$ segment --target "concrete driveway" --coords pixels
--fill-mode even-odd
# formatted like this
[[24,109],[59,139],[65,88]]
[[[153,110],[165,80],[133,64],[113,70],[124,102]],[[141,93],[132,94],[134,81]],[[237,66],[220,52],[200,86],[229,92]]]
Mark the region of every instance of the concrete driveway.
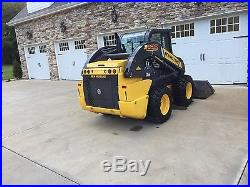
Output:
[[[3,82],[3,114],[2,140],[3,184],[108,184],[147,184],[228,184],[247,183],[247,162],[248,154],[247,141],[248,137],[247,112],[247,88],[243,86],[215,86],[216,94],[205,100],[195,100],[187,110],[174,110],[172,116],[169,121],[161,125],[155,125],[144,121],[99,115],[80,110],[76,88],[77,82],[65,81],[50,81],[24,80],[5,83]],[[103,160],[113,161],[114,156],[123,156],[132,160],[152,160],[147,175],[142,176],[137,172],[104,172],[100,165]]]

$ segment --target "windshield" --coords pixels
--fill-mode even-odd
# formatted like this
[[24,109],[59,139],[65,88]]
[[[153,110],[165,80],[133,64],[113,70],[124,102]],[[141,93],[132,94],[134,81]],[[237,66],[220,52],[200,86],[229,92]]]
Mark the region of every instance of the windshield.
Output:
[[123,44],[125,48],[127,53],[131,54],[137,47],[145,41],[144,38],[146,31],[142,32],[127,34],[123,35],[121,40],[122,46]]

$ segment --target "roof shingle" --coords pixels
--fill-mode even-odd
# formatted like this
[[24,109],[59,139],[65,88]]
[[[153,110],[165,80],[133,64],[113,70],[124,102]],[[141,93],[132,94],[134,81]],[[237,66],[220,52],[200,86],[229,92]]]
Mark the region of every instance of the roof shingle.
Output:
[[31,13],[28,13],[27,6],[26,6],[13,18],[7,23],[8,25],[13,26],[19,23],[43,16],[43,15],[48,14],[49,14],[55,11],[59,11],[64,8],[70,7],[74,5],[82,4],[83,3],[67,2],[54,2],[51,6]]

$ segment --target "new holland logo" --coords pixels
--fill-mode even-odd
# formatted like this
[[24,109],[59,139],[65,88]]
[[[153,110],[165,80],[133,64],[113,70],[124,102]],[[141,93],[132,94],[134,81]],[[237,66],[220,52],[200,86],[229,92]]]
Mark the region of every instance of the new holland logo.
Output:
[[148,45],[144,45],[144,49],[145,51],[149,51],[154,52],[152,51],[157,51],[159,48],[157,44],[146,44]]
[[139,66],[137,66],[136,71],[141,71],[141,67]]
[[101,93],[101,89],[97,89],[96,91],[98,95],[101,95],[102,91]]
[[91,75],[91,78],[106,78],[106,75]]

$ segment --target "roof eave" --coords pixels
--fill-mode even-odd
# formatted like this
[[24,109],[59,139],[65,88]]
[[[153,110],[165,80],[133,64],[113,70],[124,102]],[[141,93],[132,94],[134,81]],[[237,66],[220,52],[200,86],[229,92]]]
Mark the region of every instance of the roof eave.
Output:
[[76,3],[71,5],[69,5],[68,4],[60,6],[50,10],[51,9],[49,9],[44,12],[31,15],[24,18],[18,19],[13,21],[11,20],[7,23],[5,23],[9,26],[15,26],[15,25],[23,23],[31,20],[38,19],[38,18],[53,14],[58,13],[58,12],[73,8],[87,3],[88,2],[84,2],[80,3]]
[[164,22],[160,24],[163,25],[169,25],[178,23],[188,21],[196,20],[206,18],[210,18],[216,16],[229,15],[233,14],[237,14],[245,12],[249,12],[248,11],[247,7],[246,9],[234,10],[221,13],[212,13],[214,14],[200,16],[186,19],[175,20],[168,22]]

